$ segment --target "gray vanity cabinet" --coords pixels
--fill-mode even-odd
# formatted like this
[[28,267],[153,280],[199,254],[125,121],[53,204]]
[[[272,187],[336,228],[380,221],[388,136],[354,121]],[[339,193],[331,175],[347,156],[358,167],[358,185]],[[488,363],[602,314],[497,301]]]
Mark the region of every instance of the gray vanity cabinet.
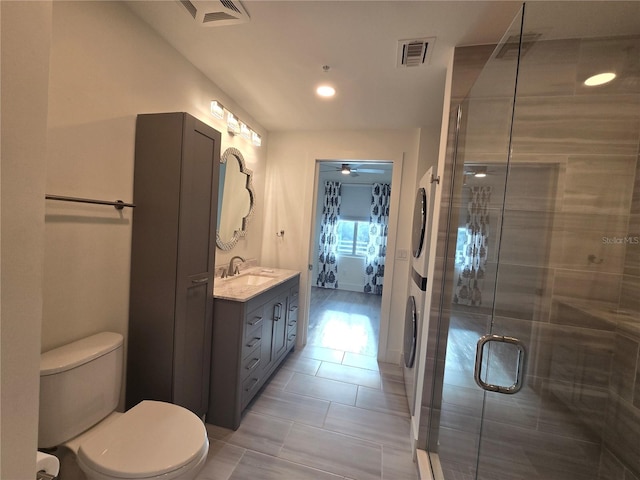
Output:
[[245,302],[216,298],[214,302],[213,341],[212,346],[211,379],[207,422],[216,425],[228,428],[237,429],[240,424],[241,416],[243,411],[274,372],[290,350],[295,346],[295,342],[288,341],[291,335],[297,333],[297,310],[295,323],[291,324],[291,292],[296,291],[296,306],[299,279],[297,275]]
[[213,291],[220,150],[220,133],[186,113],[139,114],[136,125],[134,180],[134,202],[136,206],[133,218],[130,287],[130,302],[127,368],[126,405],[128,409],[144,399],[151,399],[170,402],[186,407],[202,418],[206,413],[208,406],[213,305]]

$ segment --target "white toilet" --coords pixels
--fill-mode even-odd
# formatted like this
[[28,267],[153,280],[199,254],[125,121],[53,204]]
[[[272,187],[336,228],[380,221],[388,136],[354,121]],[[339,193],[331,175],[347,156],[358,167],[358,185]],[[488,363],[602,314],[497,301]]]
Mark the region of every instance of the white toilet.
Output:
[[193,413],[182,407],[164,402],[144,401],[122,414],[115,411],[119,399],[123,360],[123,337],[117,333],[104,332],[43,353],[41,357],[40,380],[40,408],[38,448],[66,447],[76,455],[77,464],[89,480],[157,479],[168,480],[176,479],[189,480],[194,479],[204,465],[209,447],[206,430],[201,420]]

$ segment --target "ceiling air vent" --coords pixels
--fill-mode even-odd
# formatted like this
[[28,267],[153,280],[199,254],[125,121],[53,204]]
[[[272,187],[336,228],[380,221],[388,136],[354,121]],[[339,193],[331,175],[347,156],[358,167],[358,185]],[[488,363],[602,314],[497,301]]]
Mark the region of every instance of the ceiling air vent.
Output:
[[250,18],[239,0],[179,0],[179,2],[187,11],[194,20],[201,26],[221,26],[238,24],[248,22]]
[[428,38],[424,38],[401,40],[398,42],[397,63],[397,67],[401,68],[408,67],[416,67],[429,64],[431,54],[435,41],[435,37],[430,37]]

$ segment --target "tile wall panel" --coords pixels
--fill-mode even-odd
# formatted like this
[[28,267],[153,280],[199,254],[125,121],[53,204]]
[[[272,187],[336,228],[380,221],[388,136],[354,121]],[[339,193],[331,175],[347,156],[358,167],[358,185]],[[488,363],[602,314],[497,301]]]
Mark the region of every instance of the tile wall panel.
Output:
[[[502,191],[497,185],[491,207],[492,241],[502,234],[493,329],[497,333],[519,335],[529,346],[528,382],[521,396],[485,402],[486,463],[481,465],[479,478],[490,478],[638,480],[640,469],[637,447],[640,441],[640,247],[629,240],[640,235],[640,82],[620,66],[629,64],[628,54],[640,47],[640,37],[614,39],[538,41],[521,61],[510,170],[505,199],[504,220],[500,225]],[[468,373],[463,366],[452,370],[459,378],[444,378],[444,397],[437,391],[423,399],[422,413],[434,411],[432,428],[442,423],[441,435],[459,442],[461,452],[440,452],[455,458],[458,465],[450,466],[452,478],[473,478],[473,445],[477,443],[478,414],[473,411]],[[490,86],[488,73],[473,91],[482,97],[468,103],[463,129],[473,132],[458,149],[459,158],[469,163],[503,166],[508,148],[508,122],[511,102]],[[440,221],[437,272],[438,279],[447,271],[444,283],[433,284],[430,328],[435,336],[435,321],[440,315],[440,343],[446,345],[448,328],[461,327],[455,315],[466,315],[461,307],[450,308],[455,242],[446,237],[446,221]],[[453,135],[450,127],[443,190],[442,220],[452,213],[451,236],[464,216],[467,201],[460,187],[448,194],[453,174]],[[460,96],[468,90],[489,48],[458,48],[455,54],[453,91]],[[583,77],[604,62],[623,72],[617,82],[594,90],[582,86]],[[429,417],[423,414],[420,441],[425,443]],[[430,356],[429,362],[442,375],[445,363]],[[491,314],[492,306],[482,305],[475,313]],[[456,185],[462,184],[462,165],[457,165]],[[485,267],[495,273],[495,256]],[[493,298],[493,287],[486,285],[486,298]],[[513,470],[505,476],[503,468],[509,461]],[[497,64],[490,74],[497,75],[502,67]],[[450,257],[444,260],[445,245]]]

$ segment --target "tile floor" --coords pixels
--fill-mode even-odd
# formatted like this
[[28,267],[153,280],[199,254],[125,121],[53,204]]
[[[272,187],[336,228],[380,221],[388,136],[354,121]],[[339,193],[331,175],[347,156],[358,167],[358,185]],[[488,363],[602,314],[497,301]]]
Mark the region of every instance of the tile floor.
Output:
[[401,368],[396,365],[378,363],[375,357],[347,350],[309,344],[305,348],[292,352],[253,403],[249,406],[237,431],[207,424],[210,443],[209,459],[196,480],[322,480],[327,479],[370,480],[417,480],[416,466],[412,459],[410,441],[410,421]]

